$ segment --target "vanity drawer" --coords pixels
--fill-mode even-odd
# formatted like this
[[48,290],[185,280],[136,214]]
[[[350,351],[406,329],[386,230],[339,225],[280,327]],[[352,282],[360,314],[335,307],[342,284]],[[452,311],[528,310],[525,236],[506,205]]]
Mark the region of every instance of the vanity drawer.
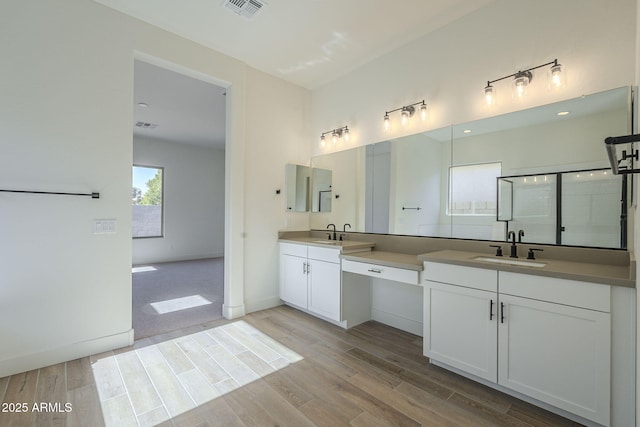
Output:
[[358,274],[411,284],[414,285],[421,285],[419,277],[419,271],[373,264],[348,260],[342,260],[342,270]]
[[500,293],[572,306],[605,312],[611,312],[611,290],[609,285],[582,282],[571,280],[499,271],[499,287]]
[[335,263],[340,263],[340,248],[333,248],[321,247],[310,245],[308,248],[308,258],[317,260],[330,262]]
[[424,261],[424,280],[432,281],[488,291],[497,292],[497,271],[495,270],[433,262]]
[[302,257],[307,258],[307,245],[305,244],[288,243],[284,242],[280,242],[280,254]]

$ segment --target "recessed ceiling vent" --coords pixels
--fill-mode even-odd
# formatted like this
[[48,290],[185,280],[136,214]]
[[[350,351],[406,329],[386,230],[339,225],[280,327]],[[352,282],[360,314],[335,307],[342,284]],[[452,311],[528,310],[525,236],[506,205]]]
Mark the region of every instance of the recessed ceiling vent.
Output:
[[228,9],[239,15],[248,19],[252,19],[257,13],[261,11],[266,4],[260,0],[224,0],[223,6]]
[[153,129],[157,127],[159,125],[147,122],[137,121],[135,124],[136,127],[147,129]]

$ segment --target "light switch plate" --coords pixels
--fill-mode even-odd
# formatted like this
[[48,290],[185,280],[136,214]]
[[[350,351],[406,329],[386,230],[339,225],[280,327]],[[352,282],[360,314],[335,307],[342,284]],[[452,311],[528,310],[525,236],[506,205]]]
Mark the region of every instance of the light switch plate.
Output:
[[116,233],[116,219],[102,219],[98,220],[93,220],[93,234],[111,234]]

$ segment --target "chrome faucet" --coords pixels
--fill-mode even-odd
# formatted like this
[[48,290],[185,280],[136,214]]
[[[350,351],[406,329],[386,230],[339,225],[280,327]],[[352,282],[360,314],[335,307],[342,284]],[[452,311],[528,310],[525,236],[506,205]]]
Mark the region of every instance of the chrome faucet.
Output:
[[510,238],[511,240],[511,246],[510,257],[513,258],[518,258],[517,251],[516,240],[516,236],[515,232],[513,230],[509,231],[507,240],[508,242]]
[[337,240],[336,233],[336,228],[335,224],[328,224],[327,228],[328,230],[331,226],[333,227],[333,231],[332,235],[331,240]]

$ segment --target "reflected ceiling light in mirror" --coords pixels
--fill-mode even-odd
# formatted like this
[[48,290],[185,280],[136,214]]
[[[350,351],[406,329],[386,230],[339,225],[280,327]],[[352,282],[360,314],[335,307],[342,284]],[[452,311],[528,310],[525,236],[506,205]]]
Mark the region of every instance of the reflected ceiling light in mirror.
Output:
[[320,147],[324,147],[326,143],[326,139],[325,135],[330,134],[332,139],[333,144],[335,144],[342,138],[348,142],[349,140],[349,136],[350,132],[347,125],[329,131],[321,133],[320,142]]
[[416,111],[416,106],[420,106],[419,108],[421,120],[424,121],[427,119],[427,103],[423,100],[409,105],[404,106],[388,111],[386,111],[383,119],[385,131],[387,131],[391,128],[389,114],[397,111],[401,111],[401,123],[403,127],[407,126],[411,117],[413,117]]
[[570,114],[570,112],[568,111],[561,111],[557,113],[555,113],[559,116],[565,116]]
[[549,71],[549,87],[555,89],[563,87],[566,83],[566,78],[563,66],[556,60],[523,70],[517,72],[494,80],[488,80],[484,90],[485,101],[488,106],[495,105],[495,88],[492,84],[506,79],[513,78],[513,88],[512,93],[514,99],[523,99],[527,94],[528,87],[534,77],[532,71],[543,67],[550,66]]

